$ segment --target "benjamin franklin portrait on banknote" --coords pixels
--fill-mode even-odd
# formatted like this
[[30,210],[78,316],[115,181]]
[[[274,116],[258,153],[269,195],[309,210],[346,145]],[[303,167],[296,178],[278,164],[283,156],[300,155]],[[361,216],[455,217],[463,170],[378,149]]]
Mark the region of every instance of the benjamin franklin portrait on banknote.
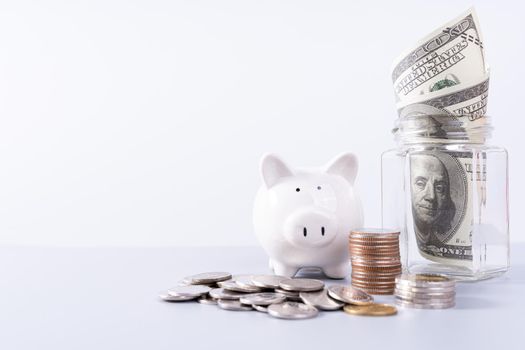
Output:
[[[421,251],[428,255],[444,257],[454,247],[457,251],[457,243],[454,239],[461,227],[465,217],[467,193],[468,192],[466,174],[460,162],[449,154],[441,152],[418,152],[411,155],[410,160],[410,185],[412,208],[412,213],[417,241]],[[468,246],[470,242],[462,240],[463,247]],[[461,254],[463,259],[468,258]]]

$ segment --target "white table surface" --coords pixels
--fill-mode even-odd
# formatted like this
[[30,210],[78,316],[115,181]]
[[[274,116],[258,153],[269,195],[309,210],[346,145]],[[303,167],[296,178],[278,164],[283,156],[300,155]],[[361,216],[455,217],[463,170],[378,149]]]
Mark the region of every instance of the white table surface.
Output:
[[[194,302],[168,303],[158,300],[158,292],[172,286],[185,275],[214,270],[225,270],[234,273],[267,273],[266,256],[258,247],[238,248],[76,248],[0,247],[0,349],[10,350],[35,349],[248,349],[314,349],[343,346],[347,349],[369,349],[383,347],[406,349],[525,349],[525,245],[514,245],[512,269],[503,277],[476,283],[461,283],[457,290],[457,307],[447,310],[417,310],[400,308],[397,316],[373,318],[347,315],[343,312],[324,312],[314,319],[295,321],[274,319],[261,312],[233,312]],[[376,298],[382,301],[393,301],[391,296]]]

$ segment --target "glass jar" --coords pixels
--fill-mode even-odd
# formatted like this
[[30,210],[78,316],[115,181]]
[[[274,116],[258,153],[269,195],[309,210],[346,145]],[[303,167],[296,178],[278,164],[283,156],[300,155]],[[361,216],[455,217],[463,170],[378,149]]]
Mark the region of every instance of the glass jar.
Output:
[[489,278],[503,273],[509,269],[508,158],[506,149],[486,144],[492,130],[489,117],[473,118],[442,115],[404,117],[398,119],[393,132],[398,146],[382,154],[382,226],[401,230],[400,248],[404,270],[410,273],[440,273],[462,280],[477,280]]

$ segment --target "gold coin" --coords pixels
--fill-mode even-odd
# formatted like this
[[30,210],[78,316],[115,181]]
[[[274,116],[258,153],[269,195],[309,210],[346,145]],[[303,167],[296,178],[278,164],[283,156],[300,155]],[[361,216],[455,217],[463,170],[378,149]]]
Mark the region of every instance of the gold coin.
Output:
[[344,306],[344,311],[349,314],[355,315],[374,316],[388,316],[397,314],[397,309],[395,306],[386,304],[373,303],[373,304],[361,306],[359,305],[354,305],[348,304]]
[[362,282],[354,280],[353,279],[351,283],[353,287],[360,288],[372,288],[370,289],[382,288],[395,289],[395,284],[383,283],[382,283]]
[[395,287],[389,286],[364,286],[366,285],[359,286],[354,283],[354,284],[351,285],[356,289],[359,289],[366,292],[368,290],[389,291],[393,294],[395,290]]
[[399,250],[400,248],[399,243],[391,244],[369,244],[361,243],[351,242],[347,245],[349,249],[354,249],[369,250],[367,251],[374,250]]
[[394,281],[392,280],[395,278],[389,279],[385,279],[381,280],[368,278],[365,277],[351,276],[352,282],[357,282],[355,283],[363,284],[367,283],[380,285],[382,284],[386,284],[391,285],[395,287],[396,285]]
[[359,265],[354,262],[352,262],[352,270],[367,273],[398,273],[398,274],[402,272],[402,268],[401,265],[388,267],[374,266]]
[[393,277],[395,280],[396,275],[400,274],[396,271],[393,272],[389,271],[384,271],[386,272],[380,271],[374,271],[357,269],[353,268],[355,269],[352,269],[352,274],[358,276],[363,276],[365,277],[372,276]]
[[369,248],[367,249],[376,248],[398,248],[399,250],[399,242],[365,242],[349,241],[348,246],[352,247]]
[[388,290],[395,291],[395,286],[389,285],[377,285],[362,283],[357,283],[356,281],[352,281],[352,286],[358,289],[364,289],[383,290]]
[[379,268],[399,268],[400,264],[400,263],[399,259],[380,260],[374,259],[374,260],[358,258],[352,258],[351,261],[353,267],[354,265],[361,266],[365,266]]
[[350,233],[349,237],[355,239],[368,239],[372,240],[376,239],[381,240],[395,239],[399,239],[399,234],[385,234],[383,235],[371,234],[351,233]]
[[372,276],[385,277],[393,277],[395,281],[395,277],[399,275],[401,272],[401,270],[395,270],[391,271],[387,270],[383,271],[367,270],[353,268],[352,270],[352,274],[357,275],[367,276],[374,277]]
[[384,239],[384,238],[379,239],[369,238],[360,238],[350,237],[348,240],[349,244],[370,245],[399,245],[400,240],[397,238],[388,238]]
[[363,279],[357,278],[353,276],[352,279],[352,285],[359,285],[368,287],[375,286],[389,286],[393,288],[395,287],[395,283],[391,282],[387,280],[377,280]]
[[376,251],[389,252],[394,251],[399,251],[399,247],[393,246],[379,246],[367,245],[369,246],[355,245],[352,244],[348,246],[350,250],[357,250],[365,252]]
[[371,269],[365,270],[357,268],[353,268],[351,273],[372,276],[378,276],[390,277],[390,276],[394,277],[398,275],[401,271],[401,269],[395,269],[391,271],[387,270],[378,270],[378,271]]
[[395,253],[387,253],[387,254],[379,252],[380,253],[363,253],[359,252],[358,254],[355,250],[350,250],[349,252],[350,258],[354,260],[358,259],[362,259],[366,260],[371,259],[384,259],[399,260],[400,256],[399,252]]
[[351,229],[351,233],[362,234],[382,235],[389,234],[394,234],[399,235],[400,231],[398,230],[386,228],[365,227],[359,227],[361,228],[356,228],[352,230]]
[[399,243],[391,244],[369,244],[350,242],[347,246],[351,249],[375,250],[399,250],[400,248]]
[[[380,264],[378,264],[372,263],[361,258],[354,257],[350,259],[352,265],[358,266],[362,266],[366,268],[371,268],[369,267],[378,268],[386,268],[383,266],[376,266]],[[389,264],[392,266],[387,266],[387,267],[392,269],[397,268],[401,268],[401,266],[400,259],[391,259],[394,260],[392,264]]]
[[349,236],[350,239],[356,239],[367,240],[365,239],[372,240],[388,240],[399,239],[399,234],[382,235],[372,234],[365,234],[351,233]]
[[355,254],[355,252],[350,252],[350,259],[353,260],[382,260],[400,260],[400,256],[398,254],[397,256],[393,254],[382,254],[384,255],[376,254],[375,255],[369,254],[365,254],[367,255],[361,254]]
[[377,261],[382,261],[386,260],[390,261],[394,260],[399,261],[400,257],[399,256],[391,255],[360,255],[352,254],[351,252],[350,256],[352,260],[357,260],[362,259],[360,260]]
[[391,290],[381,290],[367,289],[363,288],[361,289],[371,295],[392,295],[395,293]]
[[353,254],[360,255],[373,255],[371,256],[378,255],[379,255],[399,256],[400,252],[399,250],[389,250],[391,251],[385,250],[374,249],[366,250],[358,249],[354,248],[350,248],[349,251],[353,256]]
[[398,252],[400,251],[399,247],[392,246],[390,247],[385,247],[375,246],[371,245],[367,246],[349,245],[348,247],[349,251],[357,251],[365,253],[370,252],[382,252],[387,253],[394,252]]
[[348,242],[349,245],[355,245],[368,247],[369,246],[393,247],[399,247],[399,240],[358,240],[350,238]]
[[388,278],[384,278],[378,279],[380,278],[375,278],[364,276],[354,275],[354,273],[351,277],[352,281],[363,282],[393,282],[391,283],[395,286],[394,277]]
[[[351,276],[352,280],[356,280],[357,282],[362,281],[367,279],[357,277],[355,276]],[[368,279],[368,281],[379,282],[385,282],[389,280],[378,280]],[[396,286],[395,283],[393,283],[394,287]]]
[[384,292],[390,294],[388,295],[393,295],[395,294],[394,289],[393,287],[371,287],[359,286],[353,285],[354,288],[359,289],[367,293],[368,294],[379,294],[376,292]]
[[383,251],[375,250],[365,251],[354,249],[350,249],[348,250],[351,256],[360,257],[358,256],[369,257],[380,256],[391,257],[395,257],[399,258],[400,254],[399,250],[395,251]]
[[[369,271],[384,272],[389,272],[393,270],[402,270],[402,266],[401,263],[396,263],[398,264],[388,267],[371,265],[369,264],[364,264],[357,260],[358,259],[351,260],[353,259],[349,259],[351,263],[353,268],[365,270]],[[384,270],[388,270],[389,271],[384,271]]]
[[348,240],[350,241],[348,242],[367,243],[373,243],[371,244],[380,243],[387,243],[385,244],[395,243],[400,241],[398,237],[362,237],[350,236]]

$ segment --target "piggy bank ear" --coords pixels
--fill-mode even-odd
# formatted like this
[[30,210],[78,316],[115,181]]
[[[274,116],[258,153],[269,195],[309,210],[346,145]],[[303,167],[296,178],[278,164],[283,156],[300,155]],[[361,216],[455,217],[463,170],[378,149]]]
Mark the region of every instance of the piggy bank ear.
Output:
[[263,180],[267,188],[271,187],[281,178],[294,175],[288,167],[279,157],[273,154],[267,154],[262,157],[260,165],[261,172]]
[[350,153],[343,153],[332,160],[327,164],[325,172],[327,173],[342,176],[346,180],[353,186],[357,173],[358,167],[358,162],[357,158],[354,154]]

